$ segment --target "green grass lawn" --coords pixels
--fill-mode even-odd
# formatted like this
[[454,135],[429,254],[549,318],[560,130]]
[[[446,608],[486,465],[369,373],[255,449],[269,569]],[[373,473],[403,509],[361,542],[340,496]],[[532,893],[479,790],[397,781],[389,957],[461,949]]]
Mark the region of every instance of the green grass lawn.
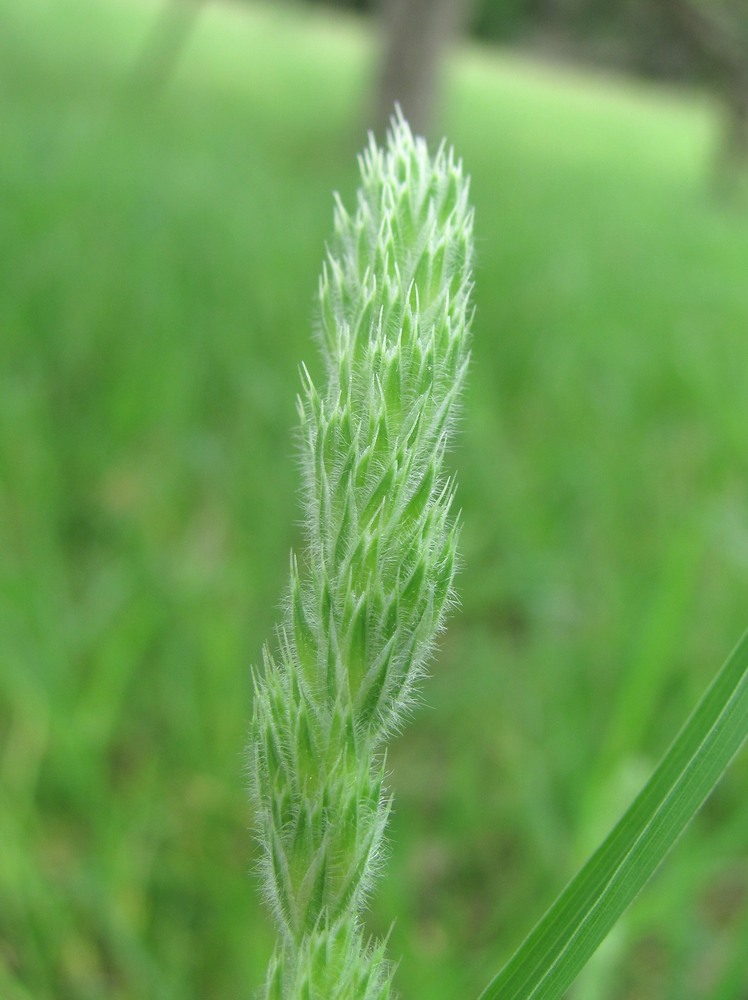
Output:
[[[311,335],[314,291],[332,215],[331,190],[352,194],[376,49],[362,24],[287,6],[208,5],[165,92],[136,96],[131,75],[156,7],[122,0],[0,0],[0,997],[4,1000],[229,1000],[253,995],[273,946],[273,929],[258,901],[242,753],[250,710],[249,669],[272,630],[299,527],[293,432],[299,361],[321,372]],[[461,608],[451,622],[413,724],[394,745],[389,760],[396,797],[388,872],[373,901],[370,928],[390,935],[403,997],[451,1000],[474,997],[632,796],[748,622],[748,218],[709,200],[708,170],[717,121],[703,100],[596,77],[575,75],[484,50],[465,50],[451,62],[443,126],[472,173],[478,243],[474,361],[455,464],[463,517]],[[574,994],[581,1000],[746,1000],[748,919],[748,761],[744,753],[663,870],[601,952]]]

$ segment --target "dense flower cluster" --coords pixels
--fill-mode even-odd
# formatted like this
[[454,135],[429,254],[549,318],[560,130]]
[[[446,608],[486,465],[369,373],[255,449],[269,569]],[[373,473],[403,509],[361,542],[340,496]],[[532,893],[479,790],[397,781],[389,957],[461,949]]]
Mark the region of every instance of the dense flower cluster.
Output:
[[360,928],[360,915],[380,859],[390,800],[384,786],[383,743],[403,719],[451,599],[457,528],[450,512],[454,489],[441,471],[468,362],[473,217],[461,166],[443,146],[433,159],[398,114],[383,151],[372,141],[361,159],[362,182],[353,214],[336,202],[334,232],[319,288],[319,333],[326,364],[327,386],[319,393],[305,370],[300,404],[307,551],[301,563],[292,558],[290,590],[275,652],[265,651],[264,673],[257,679],[250,742],[250,772],[261,846],[264,890],[282,933],[268,977],[266,996],[275,1000],[383,1000],[391,995],[391,971],[380,944],[366,943]]

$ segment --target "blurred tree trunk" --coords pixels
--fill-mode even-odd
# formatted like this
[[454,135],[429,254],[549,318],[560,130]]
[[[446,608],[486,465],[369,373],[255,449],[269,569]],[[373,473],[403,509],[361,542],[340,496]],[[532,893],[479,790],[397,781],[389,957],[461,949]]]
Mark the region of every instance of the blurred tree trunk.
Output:
[[383,51],[374,112],[376,132],[381,138],[392,114],[395,102],[399,103],[414,132],[426,135],[432,123],[437,102],[441,72],[446,52],[463,27],[472,0],[380,0],[380,20],[383,39]]
[[715,179],[720,193],[731,193],[743,176],[748,176],[748,44],[741,44],[740,35],[727,20],[721,19],[719,8],[712,4],[700,3],[696,0],[659,0],[674,27],[678,30],[718,89],[722,100],[725,119],[723,136],[717,157]]
[[136,93],[146,96],[154,96],[162,90],[175,70],[177,63],[189,40],[201,9],[207,0],[163,0],[161,7],[138,59],[132,69],[130,76],[130,86]]

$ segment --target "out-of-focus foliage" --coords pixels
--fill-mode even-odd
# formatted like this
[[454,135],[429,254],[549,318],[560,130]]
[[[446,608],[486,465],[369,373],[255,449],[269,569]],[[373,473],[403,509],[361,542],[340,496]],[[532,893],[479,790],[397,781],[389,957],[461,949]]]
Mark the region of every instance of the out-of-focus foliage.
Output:
[[[673,27],[662,0],[622,0],[613,4],[608,0],[472,0],[472,14],[469,21],[470,34],[476,39],[495,42],[517,42],[540,49],[549,55],[612,66],[655,77],[671,77],[681,79],[698,79],[704,77],[703,65]],[[748,47],[748,4],[743,0],[688,0],[711,17],[715,18]],[[374,13],[382,0],[307,0],[305,2]]]

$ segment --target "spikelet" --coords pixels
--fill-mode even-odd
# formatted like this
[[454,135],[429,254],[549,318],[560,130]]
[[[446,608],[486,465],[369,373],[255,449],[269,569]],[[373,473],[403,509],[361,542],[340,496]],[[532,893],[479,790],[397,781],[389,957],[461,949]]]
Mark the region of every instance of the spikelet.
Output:
[[306,552],[301,565],[292,557],[288,598],[275,652],[265,651],[264,671],[256,680],[249,750],[251,786],[262,853],[261,872],[265,895],[279,926],[280,940],[266,983],[267,1000],[384,1000],[391,995],[391,974],[382,945],[365,941],[359,919],[380,863],[390,799],[384,785],[383,743],[404,720],[452,596],[457,530],[452,514],[453,484],[442,471],[468,363],[472,248],[472,213],[461,165],[443,145],[433,158],[397,112],[384,151],[372,140],[360,160],[361,184],[353,213],[336,200],[333,235],[319,285],[318,331],[328,382],[320,393],[304,368],[300,401]]

